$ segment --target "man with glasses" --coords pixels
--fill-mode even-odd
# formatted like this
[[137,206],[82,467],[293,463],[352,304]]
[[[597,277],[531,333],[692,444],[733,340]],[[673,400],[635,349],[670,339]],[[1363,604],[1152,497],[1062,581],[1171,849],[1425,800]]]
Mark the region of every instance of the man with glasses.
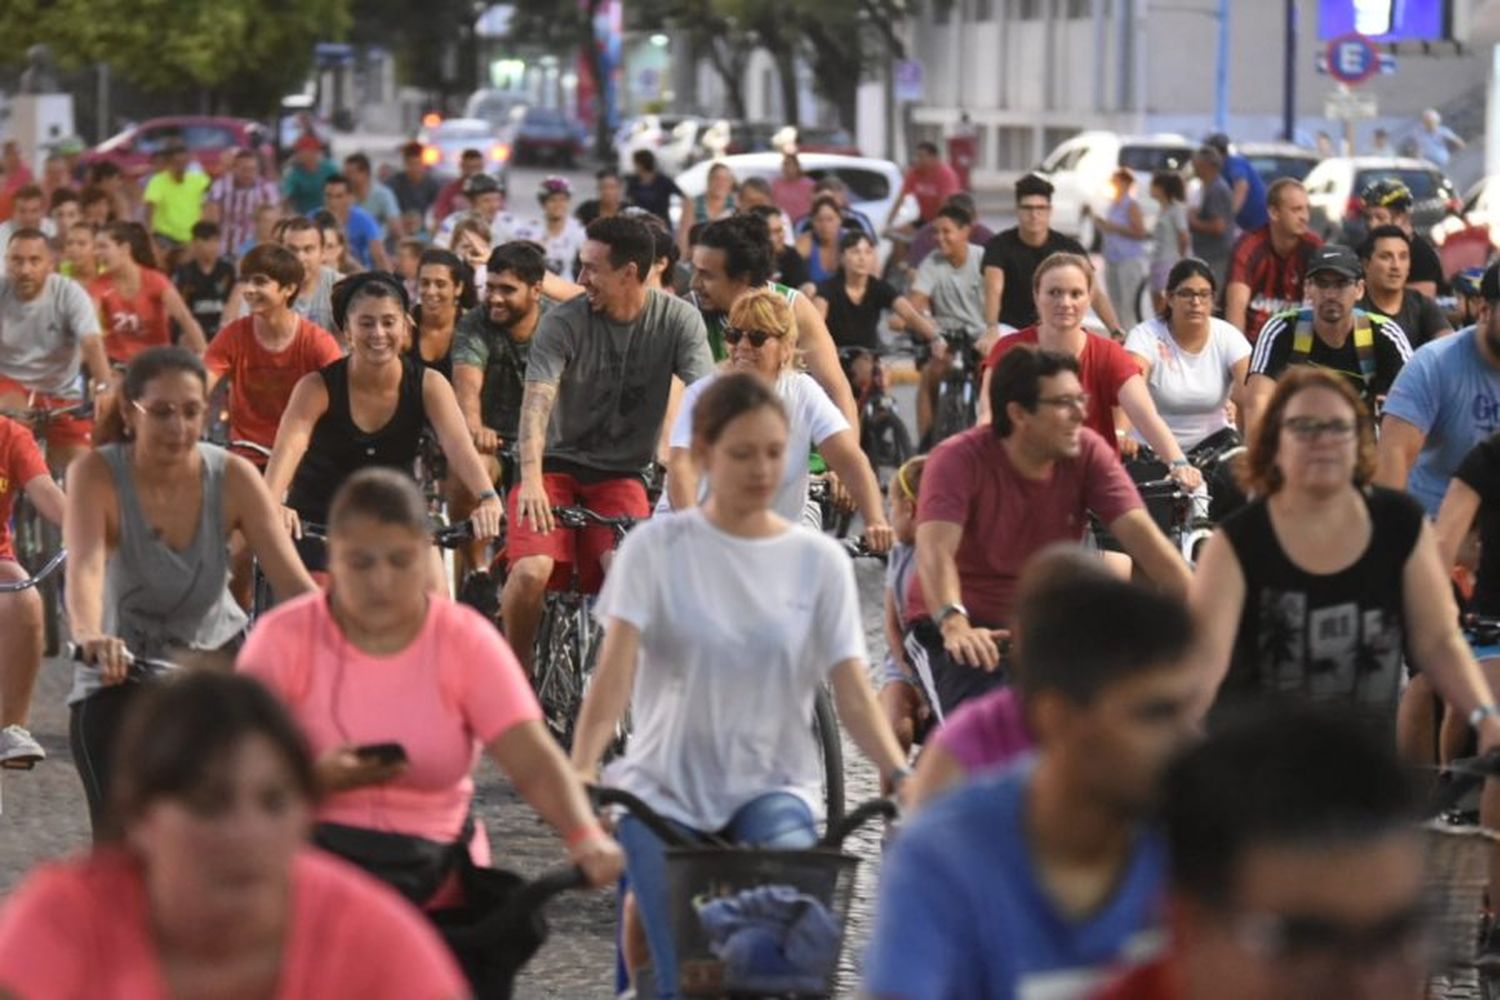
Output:
[[1294,178],[1281,178],[1271,184],[1265,195],[1269,222],[1263,227],[1244,233],[1236,243],[1231,255],[1224,297],[1224,319],[1243,332],[1253,344],[1270,317],[1282,311],[1301,308],[1304,298],[1304,283],[1308,264],[1323,241],[1309,231],[1309,202],[1304,185]]
[[1164,783],[1162,817],[1169,861],[1166,914],[1170,938],[1168,955],[1136,969],[1095,998],[1099,1000],[1319,1000],[1329,997],[1398,1000],[1424,996],[1431,943],[1423,838],[1414,789],[1388,743],[1346,715],[1320,708],[1277,706],[1224,726],[1169,767]]
[[[1033,275],[1040,262],[1055,253],[1065,252],[1087,257],[1087,251],[1075,240],[1050,228],[1053,185],[1042,177],[1032,174],[1021,178],[1015,187],[1018,225],[997,234],[986,244],[981,264],[984,286],[984,316],[990,337],[998,337],[1003,327],[1019,330],[1035,324],[1039,318],[1033,295]],[[1102,284],[1094,287],[1091,305],[1100,319],[1111,332],[1120,330],[1119,320]]]
[[907,650],[941,718],[966,700],[1008,682],[1000,646],[1007,638],[1017,580],[1028,559],[1054,542],[1081,542],[1093,511],[1147,577],[1166,589],[1185,594],[1190,576],[1184,562],[1151,518],[1111,444],[1083,424],[1089,401],[1079,377],[1079,360],[1066,354],[1020,344],[997,363],[989,386],[993,425],[980,425],[948,438],[933,451],[925,467],[917,514],[917,577],[908,594]]
[[1275,382],[1290,364],[1308,364],[1336,371],[1347,378],[1374,414],[1379,412],[1381,403],[1413,351],[1401,326],[1389,318],[1357,308],[1356,303],[1364,295],[1363,270],[1359,256],[1348,247],[1332,244],[1321,247],[1307,268],[1309,307],[1277,314],[1262,329],[1253,353],[1247,382],[1246,436],[1251,436],[1275,389]]

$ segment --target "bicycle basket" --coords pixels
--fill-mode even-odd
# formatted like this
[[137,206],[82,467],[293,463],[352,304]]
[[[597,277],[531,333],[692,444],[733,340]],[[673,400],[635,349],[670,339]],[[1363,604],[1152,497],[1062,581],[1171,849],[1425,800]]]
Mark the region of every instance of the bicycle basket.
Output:
[[1477,826],[1454,826],[1435,822],[1424,825],[1428,844],[1428,887],[1433,917],[1434,964],[1437,969],[1472,966],[1478,955],[1491,856],[1500,842],[1500,836]]
[[741,995],[816,998],[831,996],[854,888],[856,858],[831,849],[779,850],[760,848],[680,848],[667,851],[668,893],[678,957],[678,989],[685,996],[732,996]]

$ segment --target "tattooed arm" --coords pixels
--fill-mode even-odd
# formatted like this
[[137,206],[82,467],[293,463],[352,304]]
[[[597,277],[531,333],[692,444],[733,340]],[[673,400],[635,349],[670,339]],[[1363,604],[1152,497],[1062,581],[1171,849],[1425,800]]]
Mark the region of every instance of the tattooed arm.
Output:
[[519,441],[520,483],[518,488],[516,513],[519,520],[530,522],[538,532],[545,534],[553,529],[551,503],[543,482],[543,460],[547,430],[557,394],[557,385],[528,379],[525,383],[519,423]]

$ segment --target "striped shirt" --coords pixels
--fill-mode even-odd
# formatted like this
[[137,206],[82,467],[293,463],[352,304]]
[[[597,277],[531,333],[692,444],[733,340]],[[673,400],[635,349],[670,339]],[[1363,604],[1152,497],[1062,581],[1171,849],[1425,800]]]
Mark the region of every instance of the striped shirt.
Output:
[[[1355,308],[1350,322],[1351,332],[1340,347],[1331,347],[1314,332],[1305,359],[1294,358],[1294,344],[1299,322],[1311,322],[1310,310],[1293,310],[1275,315],[1263,327],[1256,342],[1249,367],[1249,375],[1263,375],[1277,380],[1290,364],[1303,363],[1333,371],[1343,376],[1372,409],[1388,393],[1397,375],[1411,357],[1412,349],[1405,333],[1396,322],[1386,317]],[[1360,359],[1353,327],[1367,316],[1373,337],[1373,375],[1367,376]]]
[[233,253],[254,236],[254,220],[256,211],[263,205],[280,206],[282,199],[279,189],[269,181],[258,179],[248,186],[239,186],[231,175],[226,173],[214,182],[208,191],[206,202],[217,205],[223,246],[227,252]]

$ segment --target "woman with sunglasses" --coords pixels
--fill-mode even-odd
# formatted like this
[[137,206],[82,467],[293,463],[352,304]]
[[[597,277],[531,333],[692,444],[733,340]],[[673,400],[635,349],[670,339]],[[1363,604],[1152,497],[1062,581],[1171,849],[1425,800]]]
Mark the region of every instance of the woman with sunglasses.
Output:
[[183,347],[154,347],[136,356],[125,372],[118,408],[95,426],[97,447],[69,468],[63,537],[68,553],[66,605],[73,637],[86,662],[77,667],[71,695],[70,743],[96,829],[110,792],[108,751],[125,711],[143,689],[130,671],[128,655],[173,660],[185,650],[233,650],[247,626],[246,615],[230,594],[228,537],[237,531],[243,535],[280,600],[314,589],[313,581],[298,560],[258,470],[246,460],[200,440],[207,406],[205,368],[196,356]]
[[[797,329],[791,307],[779,293],[762,289],[744,294],[734,302],[723,336],[730,353],[722,372],[739,371],[756,375],[775,390],[787,411],[790,428],[790,455],[807,455],[815,447],[853,495],[866,526],[864,539],[873,551],[883,552],[891,548],[892,532],[884,512],[878,481],[858,442],[857,435],[812,375],[795,370]],[[658,509],[687,509],[706,498],[711,484],[701,479],[691,452],[694,405],[719,375],[712,375],[687,388],[670,433],[667,487]],[[771,507],[783,518],[821,530],[821,515],[812,516],[819,508],[808,503],[808,462],[794,460],[785,462]]]
[[[1160,318],[1149,319],[1130,330],[1124,345],[1141,371],[1156,409],[1184,454],[1203,445],[1238,443],[1238,437],[1226,414],[1226,402],[1235,403],[1237,421],[1243,422],[1244,385],[1252,346],[1238,329],[1211,314],[1218,288],[1211,267],[1197,258],[1183,258],[1172,267],[1166,279],[1166,306]],[[1145,443],[1138,430],[1131,431],[1138,442]]]
[[[1374,425],[1365,407],[1341,374],[1299,365],[1282,376],[1249,444],[1247,479],[1257,498],[1225,520],[1205,547],[1188,595],[1200,628],[1201,660],[1207,667],[1205,694],[1219,707],[1250,699],[1293,698],[1345,705],[1395,739],[1404,680],[1403,657],[1409,659],[1447,703],[1478,732],[1481,751],[1500,747],[1500,720],[1492,694],[1459,630],[1458,616],[1435,536],[1420,505],[1403,493],[1369,485],[1375,469]],[[1432,760],[1431,745],[1416,747],[1409,724],[1417,712],[1401,712],[1402,745],[1411,755]]]

